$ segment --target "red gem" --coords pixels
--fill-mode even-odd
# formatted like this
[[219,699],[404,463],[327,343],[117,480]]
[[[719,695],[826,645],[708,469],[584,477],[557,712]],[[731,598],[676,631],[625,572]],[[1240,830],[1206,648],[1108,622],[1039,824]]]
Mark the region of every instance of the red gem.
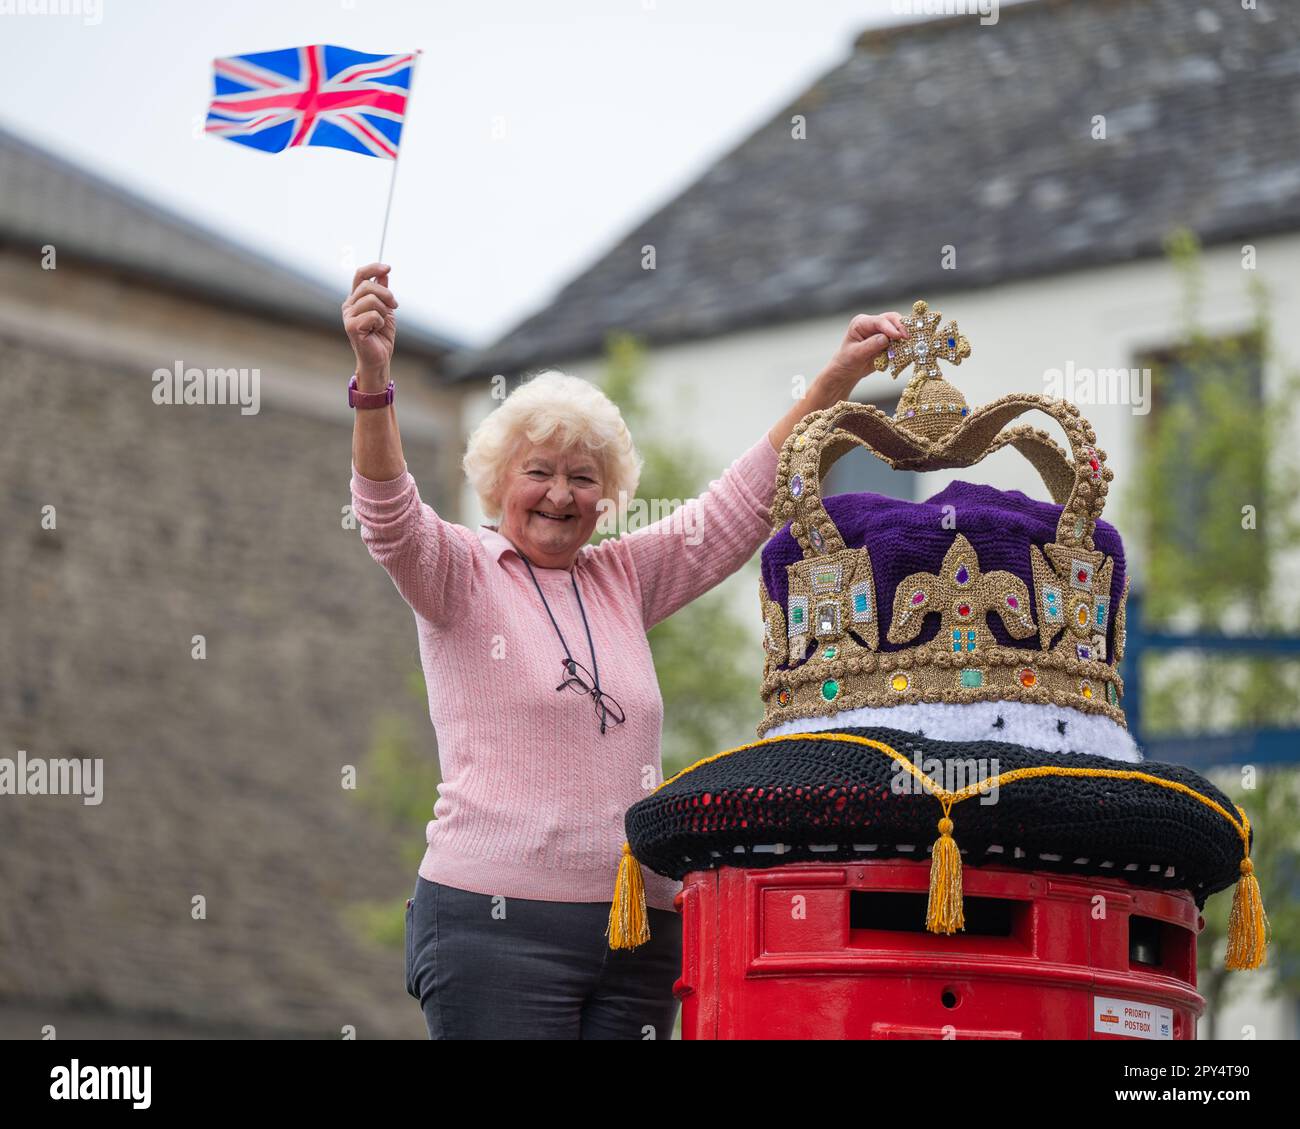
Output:
[[1078,571],[1077,577],[1080,583],[1086,583],[1088,578],[1087,571],[1082,569]]
[[965,604],[960,604],[957,610],[960,617],[966,617],[970,615],[971,610],[969,605]]

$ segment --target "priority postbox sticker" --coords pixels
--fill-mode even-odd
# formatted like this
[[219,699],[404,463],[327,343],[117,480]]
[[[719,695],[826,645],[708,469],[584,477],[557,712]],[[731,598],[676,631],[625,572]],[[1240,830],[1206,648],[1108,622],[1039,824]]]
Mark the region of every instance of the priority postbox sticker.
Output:
[[1171,1010],[1146,1003],[1112,998],[1094,997],[1094,1032],[1155,1040],[1173,1040],[1173,1019]]

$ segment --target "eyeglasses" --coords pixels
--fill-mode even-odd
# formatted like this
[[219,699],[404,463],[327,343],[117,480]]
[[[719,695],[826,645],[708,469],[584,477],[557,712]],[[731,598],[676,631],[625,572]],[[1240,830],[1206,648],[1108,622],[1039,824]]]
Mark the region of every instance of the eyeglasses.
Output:
[[587,669],[571,658],[561,659],[565,679],[556,687],[557,691],[569,688],[578,693],[592,697],[601,726],[601,733],[605,732],[607,723],[620,724],[626,720],[624,712],[615,700],[603,691],[595,688],[594,679]]

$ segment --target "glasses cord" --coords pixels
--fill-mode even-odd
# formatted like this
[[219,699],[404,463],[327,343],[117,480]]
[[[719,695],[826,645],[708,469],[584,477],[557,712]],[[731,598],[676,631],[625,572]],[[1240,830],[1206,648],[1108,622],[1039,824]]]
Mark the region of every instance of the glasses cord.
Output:
[[[601,698],[604,693],[600,690],[597,660],[587,618],[574,573],[570,571],[570,578],[580,611],[592,659],[592,669],[596,699],[600,714],[601,733],[605,734],[607,710]],[[574,660],[537,579],[526,555],[519,553],[526,566],[564,650],[567,659],[571,665]]]

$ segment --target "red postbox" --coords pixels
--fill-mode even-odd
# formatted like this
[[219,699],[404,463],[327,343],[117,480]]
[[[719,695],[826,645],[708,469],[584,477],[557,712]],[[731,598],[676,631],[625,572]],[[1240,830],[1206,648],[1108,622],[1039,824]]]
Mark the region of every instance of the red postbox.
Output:
[[950,936],[931,934],[924,927],[930,865],[923,861],[883,860],[845,863],[793,863],[759,870],[725,867],[686,874],[677,904],[683,916],[683,970],[674,990],[681,1002],[684,1039],[1099,1039],[1112,1038],[1192,1039],[1205,1002],[1196,989],[1196,939],[1201,919],[1187,892],[1148,890],[1114,879],[1031,872],[988,866],[965,870],[966,929]]

